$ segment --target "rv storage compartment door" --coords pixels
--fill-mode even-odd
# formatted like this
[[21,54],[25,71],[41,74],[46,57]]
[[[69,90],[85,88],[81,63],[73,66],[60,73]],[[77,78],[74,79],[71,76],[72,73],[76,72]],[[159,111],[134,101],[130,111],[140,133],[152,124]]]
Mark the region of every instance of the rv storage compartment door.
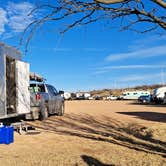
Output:
[[28,64],[20,61],[16,61],[16,83],[17,91],[16,89],[17,93],[17,113],[19,114],[23,114],[30,113],[30,100],[29,83],[29,64]]

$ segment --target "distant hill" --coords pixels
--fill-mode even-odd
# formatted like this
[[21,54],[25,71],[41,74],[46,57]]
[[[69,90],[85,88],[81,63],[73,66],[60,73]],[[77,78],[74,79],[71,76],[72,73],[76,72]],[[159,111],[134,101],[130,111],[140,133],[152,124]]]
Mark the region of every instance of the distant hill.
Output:
[[157,84],[153,85],[145,85],[132,87],[128,88],[116,89],[110,89],[94,90],[90,91],[90,94],[93,96],[98,96],[96,95],[104,97],[111,95],[119,96],[120,95],[125,91],[143,90],[147,90],[151,92],[151,94],[153,90],[160,87],[165,86],[166,86],[166,84],[164,85]]

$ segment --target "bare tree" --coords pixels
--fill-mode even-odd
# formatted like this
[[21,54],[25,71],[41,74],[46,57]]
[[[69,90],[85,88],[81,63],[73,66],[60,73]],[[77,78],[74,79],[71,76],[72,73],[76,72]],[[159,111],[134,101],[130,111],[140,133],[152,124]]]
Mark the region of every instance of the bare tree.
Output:
[[[81,0],[59,0],[57,1],[39,5],[30,12],[29,15],[35,14],[40,12],[40,17],[37,17],[25,30],[23,34],[22,40],[26,41],[27,46],[29,42],[37,28],[41,27],[45,22],[52,21],[56,21],[56,22],[64,20],[65,22],[68,17],[67,25],[63,25],[61,32],[62,34],[74,27],[89,24],[101,20],[110,20],[110,24],[113,25],[118,24],[121,30],[132,30],[138,32],[143,33],[155,30],[161,29],[165,31],[166,29],[166,2],[163,0],[87,0],[89,1]],[[143,29],[139,28],[136,25],[142,23],[144,23]]]

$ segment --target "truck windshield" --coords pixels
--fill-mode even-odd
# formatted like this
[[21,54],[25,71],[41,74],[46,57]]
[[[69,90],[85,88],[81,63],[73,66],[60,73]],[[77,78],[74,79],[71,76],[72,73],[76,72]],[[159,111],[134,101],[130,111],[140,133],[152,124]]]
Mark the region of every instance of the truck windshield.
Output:
[[44,84],[30,84],[30,92],[33,93],[45,92],[45,89]]

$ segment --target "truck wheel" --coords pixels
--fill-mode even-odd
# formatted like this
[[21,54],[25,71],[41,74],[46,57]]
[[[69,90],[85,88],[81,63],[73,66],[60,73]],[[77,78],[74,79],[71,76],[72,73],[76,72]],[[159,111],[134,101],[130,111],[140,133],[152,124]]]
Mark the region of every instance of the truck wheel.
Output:
[[143,103],[146,103],[146,100],[143,100]]
[[48,115],[48,110],[46,106],[44,104],[41,108],[40,115],[40,120],[46,120],[47,119],[49,114]]
[[65,108],[63,103],[61,107],[61,108],[58,113],[58,116],[63,116],[64,114],[64,110]]

